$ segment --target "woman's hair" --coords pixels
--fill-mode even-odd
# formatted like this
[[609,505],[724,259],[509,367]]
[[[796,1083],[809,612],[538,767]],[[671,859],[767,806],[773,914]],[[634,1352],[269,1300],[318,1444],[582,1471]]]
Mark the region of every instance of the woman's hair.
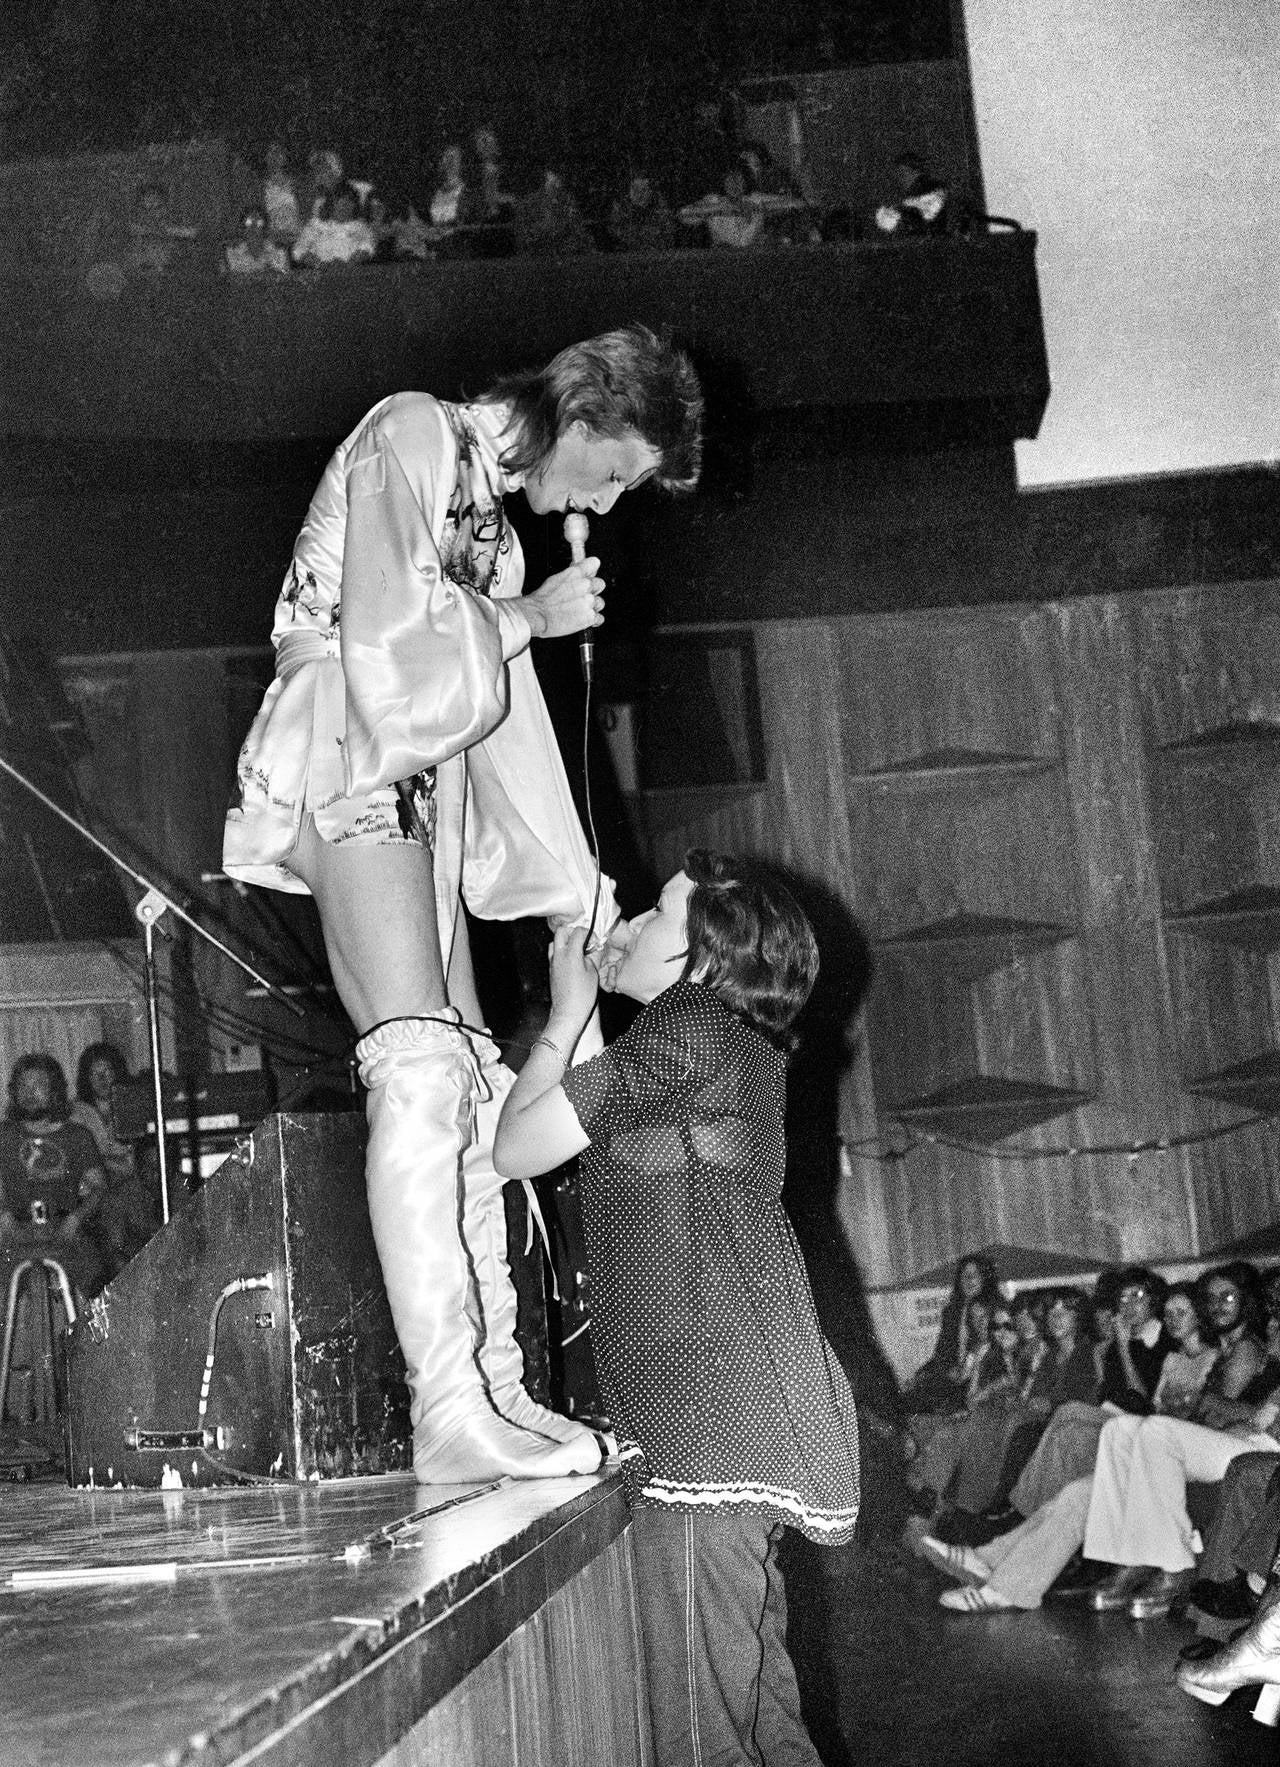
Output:
[[1089,1297],[1082,1289],[1069,1285],[1061,1285],[1043,1291],[1046,1320],[1050,1310],[1059,1303],[1067,1307],[1075,1317],[1078,1329],[1086,1325],[1090,1317],[1091,1307]]
[[62,1065],[53,1057],[44,1053],[30,1053],[19,1058],[11,1070],[8,1083],[8,1114],[13,1119],[17,1114],[17,1092],[22,1077],[28,1072],[43,1071],[48,1078],[51,1100],[48,1115],[51,1120],[62,1121],[67,1117],[69,1109],[68,1085]]
[[1266,1335],[1266,1312],[1261,1274],[1257,1267],[1247,1260],[1236,1260],[1212,1268],[1202,1273],[1198,1281],[1206,1293],[1208,1285],[1213,1280],[1228,1282],[1238,1289],[1241,1299],[1241,1316],[1249,1333],[1260,1338]]
[[1010,1305],[1011,1314],[1015,1316],[1019,1313],[1029,1313],[1042,1329],[1047,1312],[1047,1302],[1045,1292],[1029,1289],[1016,1294]]
[[789,890],[760,866],[695,848],[685,854],[684,871],[694,884],[686,905],[687,954],[681,980],[695,977],[727,1007],[780,1047],[790,1048],[792,1023],[807,1001],[818,972],[818,952],[811,925]]
[[962,1273],[965,1267],[971,1265],[978,1270],[982,1283],[977,1293],[977,1297],[985,1297],[992,1302],[997,1298],[998,1281],[996,1267],[992,1258],[984,1253],[963,1254],[957,1261],[954,1271],[951,1300],[963,1304],[961,1285]]
[[577,421],[596,435],[616,439],[633,432],[660,456],[654,482],[666,491],[689,491],[697,484],[701,463],[703,395],[689,356],[638,322],[563,349],[544,369],[501,377],[483,397],[485,403],[511,403],[511,442],[500,457],[505,470],[526,475],[542,466],[568,429]]
[[106,1061],[111,1068],[114,1084],[122,1084],[129,1079],[129,1070],[120,1049],[110,1041],[100,1041],[91,1044],[84,1049],[77,1064],[76,1097],[81,1102],[94,1103],[94,1096],[91,1085],[91,1070],[98,1061]]

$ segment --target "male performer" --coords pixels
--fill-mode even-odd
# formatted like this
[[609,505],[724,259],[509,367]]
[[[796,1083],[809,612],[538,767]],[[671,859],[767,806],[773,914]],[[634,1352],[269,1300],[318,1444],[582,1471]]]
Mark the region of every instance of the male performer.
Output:
[[[556,638],[601,623],[604,587],[595,557],[584,557],[522,597],[523,558],[502,499],[522,487],[533,511],[608,512],[622,492],[650,480],[668,490],[692,488],[699,474],[702,397],[689,360],[635,323],[560,352],[544,370],[505,377],[473,404],[456,405],[411,392],[381,401],[331,457],[304,522],[275,614],[276,675],[240,755],[238,803],[228,815],[224,866],[233,877],[315,895],[335,984],[356,1029],[369,1126],[366,1177],[371,1220],[410,1384],[416,1475],[428,1483],[592,1470],[601,1456],[591,1432],[534,1404],[522,1390],[500,1181],[488,1154],[509,1076],[481,1025],[460,901],[482,917],[588,922],[597,884],[528,654],[530,637]],[[601,936],[617,915],[606,878],[592,931]]]

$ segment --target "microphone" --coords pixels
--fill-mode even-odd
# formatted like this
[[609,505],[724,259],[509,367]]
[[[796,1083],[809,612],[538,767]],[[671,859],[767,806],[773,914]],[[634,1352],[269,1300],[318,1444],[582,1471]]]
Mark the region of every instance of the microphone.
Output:
[[[570,511],[565,518],[563,526],[564,537],[569,545],[572,563],[581,562],[585,557],[589,526],[587,516],[579,511]],[[579,636],[578,644],[583,681],[588,685],[592,684],[594,669],[594,627],[588,627]]]

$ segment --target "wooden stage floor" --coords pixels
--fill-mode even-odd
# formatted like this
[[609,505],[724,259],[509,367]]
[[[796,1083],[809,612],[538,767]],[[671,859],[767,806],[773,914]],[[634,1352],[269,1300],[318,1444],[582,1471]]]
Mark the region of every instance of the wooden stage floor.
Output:
[[[76,1491],[54,1484],[0,1487],[0,1767],[448,1767],[652,1767],[644,1723],[621,1480],[608,1473],[592,1479],[427,1489],[402,1476],[311,1484],[173,1491]],[[792,1642],[808,1721],[829,1767],[1275,1767],[1280,1736],[1250,1720],[1250,1695],[1213,1711],[1179,1693],[1172,1676],[1186,1628],[1047,1604],[1039,1613],[970,1620],[937,1607],[942,1581],[883,1538],[827,1552],[790,1537],[787,1566]]]
[[[504,1712],[502,1687],[495,1682],[478,1713],[449,1721],[479,1728],[475,1748],[411,1733],[522,1627],[543,1627],[542,1653],[554,1655],[556,1627],[546,1618],[576,1579],[596,1577],[584,1618],[602,1635],[584,1668],[618,1682],[634,1727],[635,1680],[630,1626],[629,1581],[599,1570],[624,1553],[625,1502],[617,1475],[584,1479],[423,1488],[406,1475],[316,1483],[190,1490],[74,1490],[48,1483],[0,1488],[0,1762],[5,1767],[167,1767],[243,1761],[353,1767],[363,1762],[594,1758],[562,1738],[519,1752],[520,1711]],[[642,1761],[647,1751],[624,1709],[611,1753]],[[537,1706],[539,1693],[532,1681],[522,1690]]]

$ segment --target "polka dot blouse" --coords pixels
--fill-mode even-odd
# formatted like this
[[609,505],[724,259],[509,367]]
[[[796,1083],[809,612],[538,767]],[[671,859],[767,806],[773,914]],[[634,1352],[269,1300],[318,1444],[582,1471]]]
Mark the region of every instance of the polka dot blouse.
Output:
[[856,1420],[848,1381],[821,1332],[799,1246],[783,1207],[785,1064],[781,1054],[702,986],[682,981],[658,997],[608,1050],[564,1076],[564,1089],[592,1145],[581,1155],[581,1199],[593,1298],[592,1336],[605,1400],[620,1444],[633,1501],[681,1509],[746,1508],[765,1512],[820,1541],[836,1544],[852,1536],[859,1496]]

